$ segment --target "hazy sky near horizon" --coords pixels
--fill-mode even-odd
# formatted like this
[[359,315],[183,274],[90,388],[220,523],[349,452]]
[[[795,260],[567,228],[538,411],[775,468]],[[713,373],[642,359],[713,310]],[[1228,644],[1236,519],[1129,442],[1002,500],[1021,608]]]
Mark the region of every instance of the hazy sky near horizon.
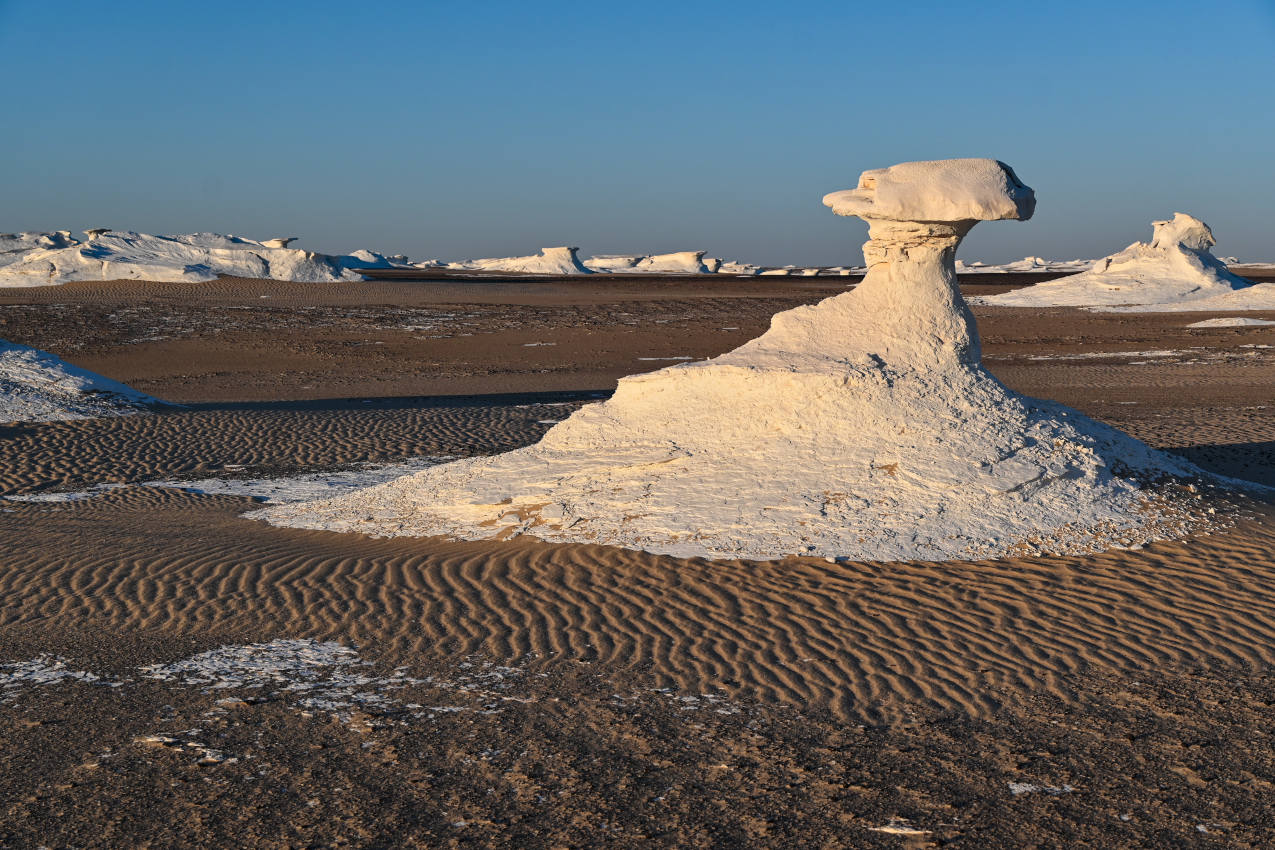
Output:
[[1027,3],[670,2],[270,3],[43,2],[0,0],[0,62],[7,84],[0,231],[109,227],[157,233],[212,231],[254,237],[301,236],[298,247],[333,253],[360,248],[446,259],[518,255],[549,245],[578,244],[584,254],[706,249],[714,256],[775,265],[860,263],[866,228],[821,206],[823,193],[854,186],[860,171],[915,159],[986,156],[1004,159],[1038,194],[1037,216],[1029,223],[989,223],[974,229],[959,256],[997,262],[1034,254],[1053,258],[1098,257],[1150,236],[1150,221],[1182,210],[1206,220],[1218,236],[1217,254],[1275,261],[1275,1]]

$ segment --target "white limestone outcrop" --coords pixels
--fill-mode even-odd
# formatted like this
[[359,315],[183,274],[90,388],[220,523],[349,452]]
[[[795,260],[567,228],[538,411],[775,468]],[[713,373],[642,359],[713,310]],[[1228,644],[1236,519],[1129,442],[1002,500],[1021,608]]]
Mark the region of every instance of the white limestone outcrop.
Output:
[[466,261],[448,264],[448,268],[456,269],[529,274],[543,274],[564,275],[587,274],[591,271],[583,265],[577,255],[579,248],[563,246],[542,249],[540,254],[520,257],[492,258]]
[[69,232],[0,236],[0,287],[46,286],[70,282],[124,279],[176,282],[206,282],[221,276],[232,276],[308,282],[362,281],[358,268],[392,268],[395,264],[382,255],[365,251],[350,255],[327,255],[283,247],[295,237],[260,242],[236,236],[207,233],[167,236],[95,228],[86,232],[87,240],[82,242],[71,238]]
[[1194,474],[1194,468],[1061,405],[1014,394],[980,366],[977,328],[957,289],[953,260],[957,244],[978,220],[1025,219],[1033,212],[1034,195],[1006,166],[993,160],[951,160],[900,165],[864,173],[857,189],[829,194],[824,203],[869,222],[868,277],[853,291],[775,315],[767,333],[722,356],[622,379],[612,399],[583,407],[533,445],[510,453],[453,462],[340,498],[273,507],[250,515],[281,525],[366,533],[484,539],[527,534],[547,541],[599,543],[682,556],[776,558],[791,554],[890,560],[955,558],[1002,554],[1025,542],[1047,551],[1100,549],[1118,534],[1146,533],[1159,497],[1141,488],[1149,477]]
[[1071,306],[1130,309],[1144,311],[1229,309],[1246,309],[1240,305],[1257,297],[1256,309],[1275,303],[1275,289],[1240,293],[1254,287],[1254,283],[1234,274],[1209,251],[1215,243],[1212,231],[1203,221],[1184,213],[1175,213],[1173,219],[1153,222],[1153,237],[1150,243],[1137,242],[1120,252],[1094,262],[1087,271],[999,295],[982,298],[979,302],[997,306],[1028,307]]

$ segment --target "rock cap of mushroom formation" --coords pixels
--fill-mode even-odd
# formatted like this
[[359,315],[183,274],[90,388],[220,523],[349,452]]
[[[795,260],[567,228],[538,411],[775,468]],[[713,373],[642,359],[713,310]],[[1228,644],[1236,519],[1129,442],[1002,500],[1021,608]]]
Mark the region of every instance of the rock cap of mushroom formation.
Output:
[[1033,194],[996,160],[957,160],[868,171],[852,201],[871,224],[867,255],[878,258],[859,287],[821,302],[776,314],[767,333],[722,356],[621,379],[611,400],[585,406],[547,432],[541,442],[506,454],[456,461],[344,497],[268,508],[250,515],[281,525],[380,535],[440,535],[469,540],[529,535],[546,541],[607,544],[679,556],[774,558],[795,554],[882,560],[934,559],[997,555],[1028,545],[1032,551],[1090,551],[1132,535],[1154,538],[1156,517],[1170,510],[1157,492],[1142,489],[1146,480],[1166,475],[1194,475],[1194,468],[1066,407],[1013,394],[979,364],[977,330],[957,288],[953,262],[956,245],[978,218],[1024,218],[1032,212]]
[[1223,309],[1260,309],[1275,307],[1275,285],[1258,285],[1233,273],[1209,251],[1216,241],[1210,227],[1198,218],[1179,212],[1172,219],[1153,222],[1153,235],[1150,243],[1136,242],[1124,250],[1094,262],[1087,271],[979,300],[984,304],[1017,307],[1078,306],[1100,309],[1148,312]]
[[998,160],[977,158],[935,161],[915,161],[863,172],[856,189],[833,192],[824,196],[823,203],[839,215],[895,221],[965,221],[1026,220],[1034,213],[1035,200],[1033,191],[1021,183],[1011,168]]

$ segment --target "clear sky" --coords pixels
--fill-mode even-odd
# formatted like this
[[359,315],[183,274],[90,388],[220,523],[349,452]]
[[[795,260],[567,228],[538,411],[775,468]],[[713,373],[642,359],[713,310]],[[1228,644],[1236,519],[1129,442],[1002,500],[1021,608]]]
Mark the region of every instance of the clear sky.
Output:
[[1220,254],[1275,261],[1275,2],[1268,0],[1037,3],[671,2],[218,2],[0,0],[0,57],[7,119],[0,124],[0,231],[109,227],[157,233],[212,231],[255,237],[300,236],[299,247],[335,253],[362,247],[424,259],[516,255],[557,244],[581,245],[582,254],[706,249],[715,256],[767,264],[857,264],[867,229],[820,206],[823,193],[853,186],[860,171],[913,159],[984,156],[1006,160],[1038,194],[1038,215],[1030,223],[988,223],[974,230],[959,256],[996,262],[1031,254],[1055,258],[1098,257],[1150,236],[1150,221],[1183,210],[1213,225]]

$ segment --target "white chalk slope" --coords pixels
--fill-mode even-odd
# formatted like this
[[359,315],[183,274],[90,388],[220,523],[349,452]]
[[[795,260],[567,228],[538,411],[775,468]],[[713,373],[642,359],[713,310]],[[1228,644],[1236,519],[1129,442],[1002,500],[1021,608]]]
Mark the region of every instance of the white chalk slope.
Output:
[[980,366],[976,328],[957,288],[952,259],[958,242],[976,220],[1029,218],[1035,199],[1006,166],[990,159],[906,164],[862,175],[860,188],[824,199],[835,211],[869,219],[868,278],[854,291],[776,315],[768,333],[723,356],[622,379],[612,400],[584,407],[529,447],[501,455],[454,462],[341,498],[269,508],[252,515],[280,525],[367,533],[483,539],[525,534],[556,542],[593,542],[683,556],[774,558],[793,553],[875,559],[927,559],[999,554],[1034,536],[1044,549],[1090,548],[1148,521],[1139,476],[1191,475],[1194,469],[1061,405],[1016,395]]
[[159,401],[125,385],[72,365],[50,353],[0,339],[0,422],[28,422],[69,420],[136,413]]
[[240,237],[206,233],[172,236],[158,236],[133,232],[105,230],[91,232],[85,241],[74,240],[66,230],[48,234],[33,233],[0,235],[0,286],[14,287],[56,285],[68,282],[125,279],[177,282],[205,282],[221,276],[231,276],[309,282],[362,281],[358,269],[400,266],[406,258],[390,258],[365,250],[349,255],[327,255],[272,245],[286,244],[290,239],[276,239],[260,242]]
[[1258,285],[1234,274],[1208,250],[1216,243],[1209,225],[1189,215],[1176,212],[1172,220],[1154,222],[1151,243],[1136,242],[1125,250],[1095,262],[1089,271],[999,295],[982,298],[979,302],[997,306],[1032,307],[1063,306],[1097,307],[1105,310],[1145,312],[1275,308],[1275,285]]

